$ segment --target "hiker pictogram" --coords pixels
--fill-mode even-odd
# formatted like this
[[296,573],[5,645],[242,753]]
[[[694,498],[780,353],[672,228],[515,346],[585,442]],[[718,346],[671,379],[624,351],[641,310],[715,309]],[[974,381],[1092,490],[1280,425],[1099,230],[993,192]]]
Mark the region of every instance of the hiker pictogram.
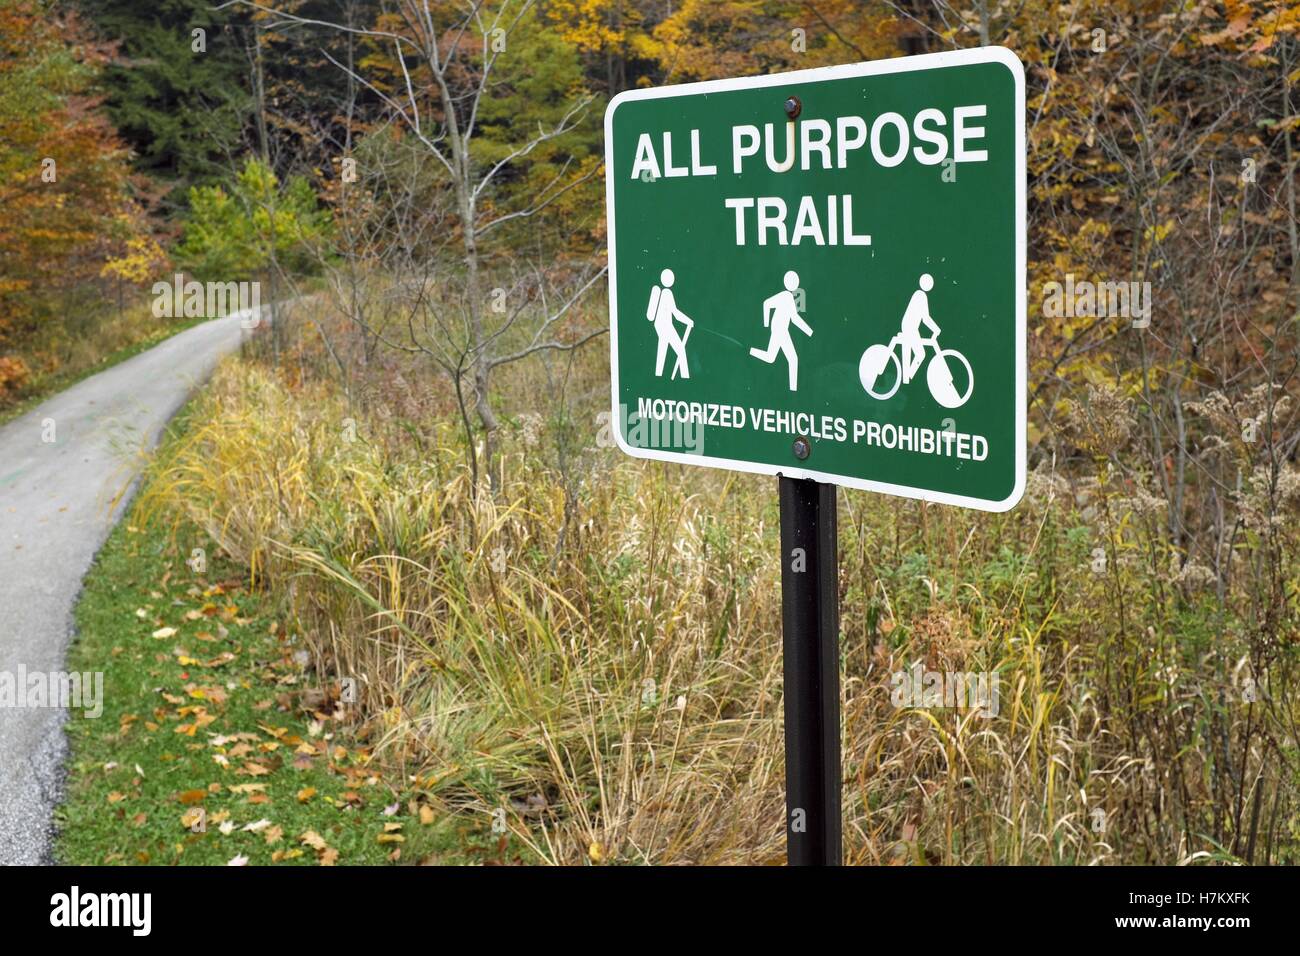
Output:
[[[670,378],[674,379],[680,374],[681,379],[689,379],[689,366],[686,351],[686,343],[694,326],[694,321],[677,309],[675,297],[671,288],[676,278],[672,269],[663,269],[660,278],[661,285],[655,285],[652,289],[645,317],[653,323],[658,339],[655,373],[657,377],[662,377],[667,351],[671,348],[676,358]],[[685,329],[679,334],[677,327],[679,320]]]

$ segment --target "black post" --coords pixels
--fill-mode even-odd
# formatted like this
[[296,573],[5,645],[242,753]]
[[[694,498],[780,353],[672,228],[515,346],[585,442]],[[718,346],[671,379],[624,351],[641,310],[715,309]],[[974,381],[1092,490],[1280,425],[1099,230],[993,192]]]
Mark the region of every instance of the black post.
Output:
[[789,865],[841,865],[842,850],[839,676],[839,633],[836,486],[791,477],[779,476],[782,566],[787,835],[787,857]]

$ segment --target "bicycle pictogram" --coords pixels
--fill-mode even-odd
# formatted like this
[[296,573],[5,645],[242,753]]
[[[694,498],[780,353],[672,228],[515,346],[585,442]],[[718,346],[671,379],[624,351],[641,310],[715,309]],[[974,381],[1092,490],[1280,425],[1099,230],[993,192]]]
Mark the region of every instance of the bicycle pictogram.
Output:
[[[945,408],[957,408],[964,404],[973,393],[974,377],[969,361],[958,350],[940,347],[938,339],[941,330],[929,314],[927,293],[933,288],[933,278],[927,274],[920,277],[920,289],[913,294],[904,316],[901,329],[887,345],[875,344],[866,349],[859,362],[859,377],[864,390],[875,399],[884,401],[891,398],[901,386],[910,383],[925,360],[927,348],[932,351],[925,372],[927,385],[934,400]],[[965,387],[959,387],[952,372],[954,364],[964,371]],[[920,329],[923,324],[931,333],[928,338],[921,336]],[[888,370],[892,363],[892,375]]]

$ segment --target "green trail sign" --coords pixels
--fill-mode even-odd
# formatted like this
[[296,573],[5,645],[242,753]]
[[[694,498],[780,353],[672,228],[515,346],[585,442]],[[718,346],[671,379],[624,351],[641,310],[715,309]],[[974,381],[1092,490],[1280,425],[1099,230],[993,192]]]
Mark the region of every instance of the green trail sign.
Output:
[[983,48],[766,76],[625,92],[614,98],[605,116],[614,434],[625,452],[641,457],[807,479],[993,511],[1011,508],[1024,491],[1026,415],[1024,82],[1021,64],[1008,49]]

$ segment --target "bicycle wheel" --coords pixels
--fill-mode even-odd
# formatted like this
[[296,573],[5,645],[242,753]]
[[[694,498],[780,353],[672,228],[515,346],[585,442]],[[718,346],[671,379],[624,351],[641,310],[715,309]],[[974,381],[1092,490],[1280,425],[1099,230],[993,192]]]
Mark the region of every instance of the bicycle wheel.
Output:
[[[931,359],[926,371],[927,381],[932,397],[942,406],[950,409],[959,407],[967,401],[972,393],[974,385],[973,372],[967,359],[959,352],[953,349],[941,349]],[[965,369],[966,385],[964,391],[959,392],[953,378],[952,371],[948,364],[949,360],[954,360]]]
[[[860,382],[867,393],[878,400],[887,400],[897,391],[902,382],[901,365],[895,351],[888,346],[877,344],[868,348],[861,357],[859,367]],[[886,390],[879,390],[878,385],[891,360],[894,367],[893,384]]]

